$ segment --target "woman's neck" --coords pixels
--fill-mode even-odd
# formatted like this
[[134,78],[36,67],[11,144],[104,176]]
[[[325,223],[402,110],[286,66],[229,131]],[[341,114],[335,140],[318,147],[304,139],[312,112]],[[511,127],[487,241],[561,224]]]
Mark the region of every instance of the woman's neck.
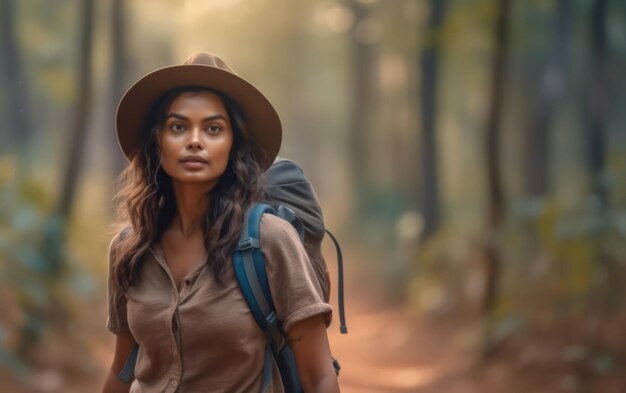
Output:
[[177,211],[169,228],[185,237],[190,237],[202,230],[202,223],[206,214],[212,195],[212,188],[206,184],[174,183],[173,185],[176,201]]

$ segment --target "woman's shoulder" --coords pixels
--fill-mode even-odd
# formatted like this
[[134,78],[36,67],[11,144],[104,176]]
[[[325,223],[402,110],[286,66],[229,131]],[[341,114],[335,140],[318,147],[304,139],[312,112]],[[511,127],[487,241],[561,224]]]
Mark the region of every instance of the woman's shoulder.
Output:
[[272,235],[267,238],[274,239],[280,239],[299,240],[298,234],[293,226],[285,220],[272,214],[263,214],[260,221],[259,231],[262,239],[264,234],[268,235]]

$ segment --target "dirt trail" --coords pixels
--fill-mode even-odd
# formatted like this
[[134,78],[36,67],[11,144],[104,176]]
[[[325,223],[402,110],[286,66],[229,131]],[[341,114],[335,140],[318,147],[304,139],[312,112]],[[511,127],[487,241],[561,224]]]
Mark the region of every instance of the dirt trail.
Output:
[[[459,392],[473,392],[472,387],[458,379],[471,367],[471,355],[458,349],[463,346],[458,344],[459,334],[451,327],[429,324],[422,319],[410,314],[410,310],[400,305],[385,301],[383,283],[372,274],[367,274],[355,268],[355,262],[347,261],[350,271],[346,276],[346,299],[348,335],[339,334],[339,314],[334,303],[335,314],[333,324],[328,330],[333,354],[341,362],[340,384],[342,393]],[[336,292],[331,297],[331,303],[336,302]],[[331,277],[336,278],[335,274],[331,271]]]
[[[339,379],[342,393],[622,393],[626,392],[626,362],[617,358],[611,370],[603,372],[588,372],[582,375],[561,356],[563,348],[538,340],[525,341],[520,350],[505,347],[483,364],[478,361],[477,326],[460,317],[456,321],[446,320],[433,321],[400,304],[385,301],[384,282],[374,273],[366,274],[363,268],[367,263],[358,265],[355,253],[348,253],[346,265],[350,271],[346,275],[346,298],[348,335],[339,334],[339,317],[336,305],[336,292],[330,296],[335,310],[334,321],[328,332],[333,355],[340,360],[342,367]],[[335,282],[336,273],[332,271],[331,276]],[[332,260],[328,268],[334,268]],[[556,330],[553,334],[563,334]]]

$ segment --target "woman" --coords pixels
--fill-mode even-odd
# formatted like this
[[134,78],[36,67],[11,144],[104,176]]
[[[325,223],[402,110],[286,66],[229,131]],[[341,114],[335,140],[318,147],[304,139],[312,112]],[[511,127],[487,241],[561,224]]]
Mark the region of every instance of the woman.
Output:
[[[116,198],[125,226],[113,239],[109,247],[109,314],[106,327],[116,335],[115,355],[102,392],[262,392],[265,337],[255,322],[234,278],[230,257],[240,233],[246,209],[262,195],[261,176],[275,158],[280,146],[281,132],[280,120],[271,104],[256,88],[238,76],[218,56],[198,51],[182,64],[157,70],[141,78],[123,97],[118,108],[116,123],[119,143],[131,163],[121,177],[123,186]],[[296,358],[300,378],[305,392],[338,392],[339,388],[331,359],[325,323],[332,311],[322,298],[304,249],[294,229],[285,220],[264,214],[260,227],[261,249],[265,257],[270,284],[278,317],[282,320]],[[116,378],[136,341],[140,346],[133,382],[129,385]],[[275,366],[268,392],[283,392],[278,372]]]

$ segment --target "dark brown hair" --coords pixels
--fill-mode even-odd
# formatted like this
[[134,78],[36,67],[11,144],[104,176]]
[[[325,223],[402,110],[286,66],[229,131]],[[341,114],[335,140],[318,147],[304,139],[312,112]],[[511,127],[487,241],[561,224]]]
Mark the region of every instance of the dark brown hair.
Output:
[[261,196],[263,170],[254,154],[253,144],[242,115],[235,102],[222,93],[203,87],[180,87],[167,93],[158,100],[147,114],[141,151],[134,155],[132,161],[115,182],[118,191],[115,197],[118,219],[117,227],[121,229],[112,243],[110,251],[112,260],[112,281],[125,291],[139,279],[143,257],[148,252],[148,248],[157,242],[165,229],[169,226],[176,212],[176,203],[171,178],[160,166],[156,136],[163,126],[171,103],[180,93],[208,91],[220,96],[230,118],[234,138],[228,165],[212,192],[208,209],[203,222],[204,244],[208,255],[207,261],[217,281],[222,284],[222,275],[238,239],[247,207]]

